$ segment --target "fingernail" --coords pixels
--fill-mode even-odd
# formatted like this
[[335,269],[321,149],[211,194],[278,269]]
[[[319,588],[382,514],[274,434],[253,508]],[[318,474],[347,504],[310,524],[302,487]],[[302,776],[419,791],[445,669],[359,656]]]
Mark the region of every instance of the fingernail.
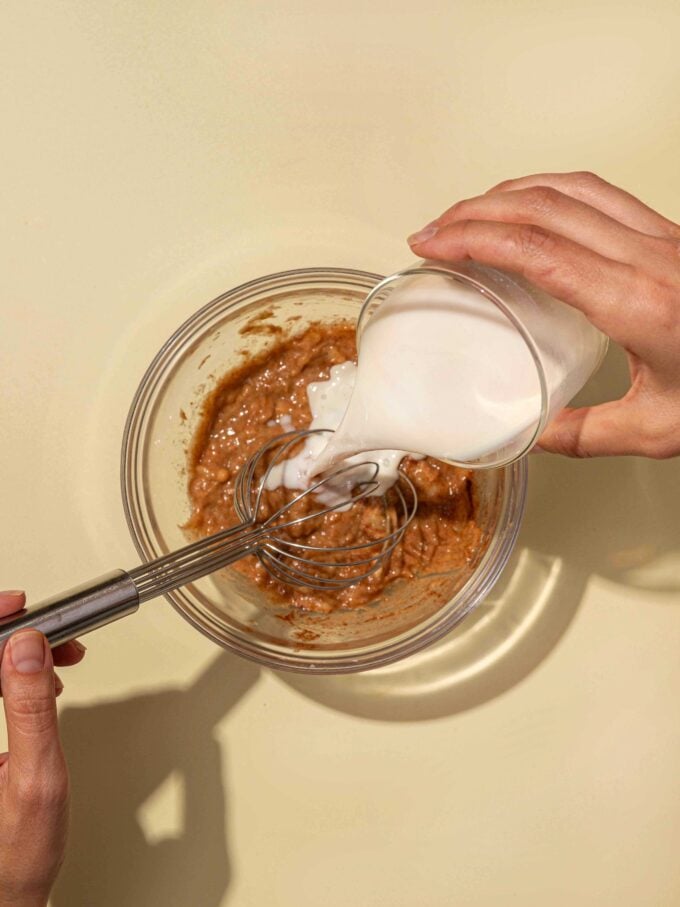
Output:
[[0,591],[0,595],[18,597],[24,596],[24,590],[3,590],[5,591]]
[[544,453],[546,452],[545,448],[541,447],[538,443],[530,449],[529,453],[532,454],[537,454]]
[[438,232],[438,225],[431,223],[419,231],[409,236],[407,241],[410,245],[414,245],[422,243],[431,238]]
[[19,674],[34,674],[42,670],[45,663],[45,648],[43,636],[35,630],[19,632],[10,639],[10,648],[12,663]]
[[87,651],[87,647],[78,640],[71,640],[72,644],[79,652],[84,653]]
[[58,675],[54,674],[55,684],[55,695],[58,697],[64,688],[63,682],[61,680]]

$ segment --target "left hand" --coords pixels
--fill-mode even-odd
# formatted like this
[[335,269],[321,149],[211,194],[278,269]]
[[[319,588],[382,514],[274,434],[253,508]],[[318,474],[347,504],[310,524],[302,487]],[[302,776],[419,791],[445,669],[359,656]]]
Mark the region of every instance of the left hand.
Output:
[[[80,643],[70,642],[51,651],[44,636],[34,630],[22,630],[11,636],[1,657],[0,672],[10,752],[0,754],[0,907],[44,907],[64,856],[68,822],[69,785],[67,771],[58,733],[56,696],[61,690],[61,683],[54,673],[53,664],[70,665],[82,660],[85,649]],[[0,592],[0,619],[22,610],[25,604],[24,592]]]

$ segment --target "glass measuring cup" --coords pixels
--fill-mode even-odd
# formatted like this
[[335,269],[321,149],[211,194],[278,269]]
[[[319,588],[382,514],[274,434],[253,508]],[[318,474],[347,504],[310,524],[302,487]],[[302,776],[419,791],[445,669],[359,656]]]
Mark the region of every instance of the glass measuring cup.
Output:
[[[461,380],[471,403],[466,417],[470,418],[469,437],[487,438],[487,449],[481,440],[474,451],[474,440],[442,457],[441,452],[417,449],[458,466],[485,468],[502,466],[518,460],[532,448],[548,422],[570,401],[602,363],[609,340],[591,324],[580,311],[551,297],[519,276],[469,262],[444,263],[424,260],[386,277],[370,291],[362,307],[357,326],[360,363],[362,350],[370,344],[367,328],[384,302],[398,290],[412,307],[435,297],[437,307],[448,306],[461,337],[449,354],[445,345],[437,350],[418,350],[419,355],[447,356],[446,380]],[[504,372],[504,362],[479,344],[480,338],[489,337],[489,329],[506,334],[506,341],[514,346],[514,362],[522,377]],[[517,422],[509,434],[498,433],[499,418]],[[424,406],[422,419],[433,418]],[[417,439],[417,424],[408,428]],[[455,414],[438,413],[436,418],[446,418]],[[414,449],[415,441],[403,449]],[[511,414],[514,405],[518,416]]]

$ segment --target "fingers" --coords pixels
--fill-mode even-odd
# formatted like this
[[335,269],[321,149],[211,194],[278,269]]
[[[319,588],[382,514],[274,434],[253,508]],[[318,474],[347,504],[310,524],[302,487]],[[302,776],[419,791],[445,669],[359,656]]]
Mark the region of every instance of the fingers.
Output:
[[417,255],[430,259],[452,261],[470,259],[491,266],[516,272],[554,296],[583,311],[590,321],[617,342],[629,346],[638,333],[638,301],[631,288],[636,286],[637,275],[633,266],[612,260],[557,234],[529,224],[510,224],[472,220],[453,223],[439,228],[433,225],[408,239]]
[[[77,640],[74,640],[57,647],[52,650],[53,664],[60,667],[75,665],[83,659],[87,648]],[[64,684],[55,672],[55,685],[56,695],[58,696],[63,692]],[[0,695],[2,695],[2,687],[0,683]],[[0,659],[2,656],[2,651],[0,648]]]
[[87,647],[77,640],[72,640],[53,649],[52,653],[54,664],[61,667],[74,665],[80,662],[84,658]]
[[[56,666],[70,666],[79,663],[84,657],[87,648],[76,639],[56,647],[53,651],[53,661]],[[8,617],[16,614],[24,609],[26,604],[26,598],[24,590],[0,591],[0,618]],[[2,653],[0,648],[0,658]]]
[[599,210],[551,187],[537,186],[488,194],[459,202],[435,221],[439,227],[461,221],[487,221],[522,224],[532,224],[560,235],[603,256],[617,261],[645,265],[654,252],[658,240],[629,227]]
[[643,448],[643,440],[634,423],[632,408],[622,400],[591,407],[563,410],[546,428],[540,438],[537,446],[542,450],[574,457],[590,457],[610,455],[641,455],[646,452]]
[[0,617],[8,616],[22,610],[25,606],[26,600],[25,593],[21,590],[0,591]]
[[492,188],[489,193],[512,191],[537,186],[548,186],[594,207],[625,225],[641,232],[656,236],[680,239],[680,226],[659,214],[626,191],[616,187],[594,174],[586,172],[573,172],[571,173],[543,173],[505,181]]
[[10,756],[10,769],[12,782],[21,788],[30,787],[32,778],[40,778],[53,767],[62,767],[63,757],[58,732],[55,696],[56,692],[51,653],[46,638],[35,630],[24,630],[13,635],[5,648],[0,668]]
[[34,630],[23,630],[12,635],[4,651],[0,668],[3,689],[9,752],[0,758],[0,875],[2,879],[0,902],[31,905],[45,904],[63,858],[68,822],[69,783],[67,771],[58,733],[55,698],[58,683],[53,672],[51,653],[46,638]]

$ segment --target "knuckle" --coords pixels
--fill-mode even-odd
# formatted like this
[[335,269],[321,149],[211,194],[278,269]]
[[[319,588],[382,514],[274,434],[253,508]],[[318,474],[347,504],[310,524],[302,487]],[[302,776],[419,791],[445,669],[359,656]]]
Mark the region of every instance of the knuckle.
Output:
[[569,455],[575,458],[582,459],[588,459],[593,457],[594,455],[590,447],[584,443],[580,435],[578,435],[574,440],[568,454]]
[[675,435],[671,427],[675,422],[668,419],[663,411],[646,408],[643,418],[639,420],[638,437],[638,445],[639,453],[647,458],[661,460],[676,456],[680,451],[680,441]]
[[478,222],[470,219],[461,219],[455,226],[460,233],[464,244],[472,243],[478,234]]
[[540,214],[549,214],[553,212],[558,205],[561,194],[555,189],[549,186],[536,186],[524,191],[524,200],[527,208],[530,212]]
[[605,185],[605,181],[595,173],[586,170],[576,171],[570,174],[571,179],[577,188],[586,193],[594,192],[600,189]]
[[549,252],[552,245],[552,235],[547,231],[542,228],[532,224],[519,225],[516,235],[516,242],[519,252],[524,256],[534,257],[535,256],[542,256]]
[[677,234],[670,237],[665,237],[655,238],[655,244],[659,249],[664,258],[667,258],[676,265],[680,265],[680,228],[673,225],[674,233],[677,228]]
[[580,442],[578,438],[574,438],[565,430],[558,427],[554,429],[551,434],[549,442],[546,449],[558,454],[572,458],[580,458],[586,455],[581,448]]
[[64,768],[60,770],[53,770],[49,774],[45,773],[39,776],[33,774],[20,776],[16,783],[15,794],[20,807],[33,812],[42,811],[52,812],[65,807],[69,799],[69,786],[68,777]]
[[24,695],[13,700],[11,710],[11,719],[13,726],[22,732],[35,734],[44,732],[54,727],[55,717],[55,707],[52,700],[44,697]]
[[500,182],[496,184],[488,190],[488,193],[508,191],[510,189],[515,185],[516,181],[515,179],[508,179]]
[[445,222],[450,219],[453,220],[460,219],[467,208],[468,204],[467,198],[456,202],[447,209],[442,216],[442,220]]
[[667,433],[664,435],[654,433],[653,431],[647,430],[641,438],[639,446],[641,454],[647,458],[659,460],[668,459],[674,456],[678,452],[670,440]]
[[680,331],[680,303],[678,295],[678,288],[664,278],[655,278],[643,273],[637,272],[634,285],[637,292],[637,298],[644,308],[645,318],[649,320],[649,326],[653,326],[667,336],[677,335]]

